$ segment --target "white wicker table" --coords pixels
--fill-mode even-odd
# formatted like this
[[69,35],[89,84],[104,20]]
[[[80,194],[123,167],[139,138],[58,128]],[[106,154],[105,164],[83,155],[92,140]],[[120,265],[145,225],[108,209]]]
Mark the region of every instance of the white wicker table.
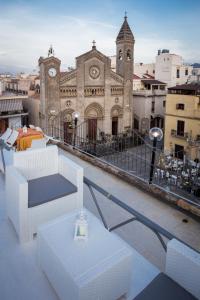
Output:
[[92,214],[87,211],[89,228],[89,234],[88,241],[74,241],[75,220],[78,212],[76,211],[40,227],[38,234],[38,250],[40,265],[42,269],[45,273],[60,299],[78,300],[115,300],[128,293],[130,286],[132,262],[133,256],[131,247],[116,235],[107,231],[99,220]]

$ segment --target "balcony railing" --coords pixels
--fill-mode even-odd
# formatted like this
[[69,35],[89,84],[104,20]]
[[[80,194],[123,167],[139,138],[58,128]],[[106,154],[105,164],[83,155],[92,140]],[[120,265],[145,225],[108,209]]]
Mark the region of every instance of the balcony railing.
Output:
[[[157,224],[128,205],[113,195],[108,192],[98,185],[90,180],[88,178],[84,177],[84,183],[88,188],[101,219],[103,224],[106,229],[110,231],[110,232],[133,222],[138,222],[142,224],[153,232],[158,239],[165,252],[166,252],[167,248],[166,244],[168,239],[169,240],[170,240],[174,238],[178,240],[185,245],[199,253],[199,251],[198,250],[193,248]],[[104,196],[110,202],[111,202],[130,214],[131,216],[124,221],[121,222],[113,226],[111,226],[108,224],[103,212],[99,204],[97,199],[96,192]]]
[[133,95],[143,96],[147,97],[154,96],[163,96],[167,94],[166,90],[147,90],[143,89],[145,90],[135,90],[133,91]]
[[171,132],[171,136],[174,137],[184,139],[188,139],[189,135],[187,132],[181,133],[182,132],[177,132],[177,130],[172,129]]

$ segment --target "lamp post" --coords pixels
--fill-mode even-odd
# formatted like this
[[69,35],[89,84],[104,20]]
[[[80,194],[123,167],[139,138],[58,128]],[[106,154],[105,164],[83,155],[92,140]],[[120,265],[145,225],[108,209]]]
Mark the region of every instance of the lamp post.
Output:
[[156,151],[157,141],[161,141],[163,137],[163,133],[161,129],[157,127],[152,127],[154,128],[151,128],[149,132],[149,137],[151,141],[152,139],[153,143],[152,153],[151,160],[151,164],[149,180],[149,184],[151,184],[153,179],[154,168],[155,160]]
[[74,122],[73,130],[74,128],[73,137],[73,147],[75,147],[76,139],[77,130],[77,126],[78,120],[80,116],[80,113],[75,111],[75,112],[72,113],[72,118]]

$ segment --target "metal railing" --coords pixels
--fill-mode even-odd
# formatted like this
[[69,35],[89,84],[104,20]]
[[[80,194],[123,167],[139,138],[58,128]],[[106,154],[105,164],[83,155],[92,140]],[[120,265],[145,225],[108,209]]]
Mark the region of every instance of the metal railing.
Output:
[[[199,253],[200,253],[198,250],[192,248],[192,247],[181,240],[174,235],[169,232],[140,213],[120,200],[116,197],[108,192],[98,185],[90,180],[88,178],[84,177],[84,183],[88,188],[90,192],[92,197],[103,224],[106,229],[110,231],[110,232],[128,224],[135,221],[140,223],[142,224],[153,232],[153,234],[157,237],[165,252],[167,251],[167,247],[166,243],[164,239],[170,240],[174,238],[178,240],[192,249]],[[99,205],[95,194],[94,190],[104,196],[110,201],[118,206],[133,216],[124,221],[119,223],[112,227],[109,227],[109,226]]]
[[[78,150],[84,153],[126,172],[131,176],[139,178],[149,184],[150,172],[152,167],[151,162],[152,153],[155,151],[155,162],[154,166],[153,179],[152,183],[162,189],[189,202],[194,204],[196,206],[200,207],[200,164],[191,164],[189,159],[180,160],[171,155],[165,155],[160,144],[155,150],[147,137],[140,136],[138,132],[134,130],[116,135],[107,135],[100,131],[99,129],[95,131],[96,135],[87,136],[87,124],[86,122],[76,129],[76,133],[74,136],[74,128],[68,137],[62,129],[53,128],[50,132],[63,143],[71,145]],[[178,152],[177,151],[174,155],[179,158]]]

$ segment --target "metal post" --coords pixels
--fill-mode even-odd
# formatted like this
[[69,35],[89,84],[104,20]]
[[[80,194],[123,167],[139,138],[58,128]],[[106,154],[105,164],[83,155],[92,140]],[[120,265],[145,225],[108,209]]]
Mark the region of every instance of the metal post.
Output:
[[0,148],[2,160],[3,167],[3,171],[5,174],[5,162],[3,150],[3,145],[0,145]]
[[79,118],[75,117],[74,122],[74,134],[73,147],[75,147],[76,141],[76,137],[77,125],[78,119]]
[[149,183],[150,184],[152,183],[154,170],[155,157],[156,151],[157,137],[154,137],[153,142],[153,147],[152,151],[151,164],[150,172]]

